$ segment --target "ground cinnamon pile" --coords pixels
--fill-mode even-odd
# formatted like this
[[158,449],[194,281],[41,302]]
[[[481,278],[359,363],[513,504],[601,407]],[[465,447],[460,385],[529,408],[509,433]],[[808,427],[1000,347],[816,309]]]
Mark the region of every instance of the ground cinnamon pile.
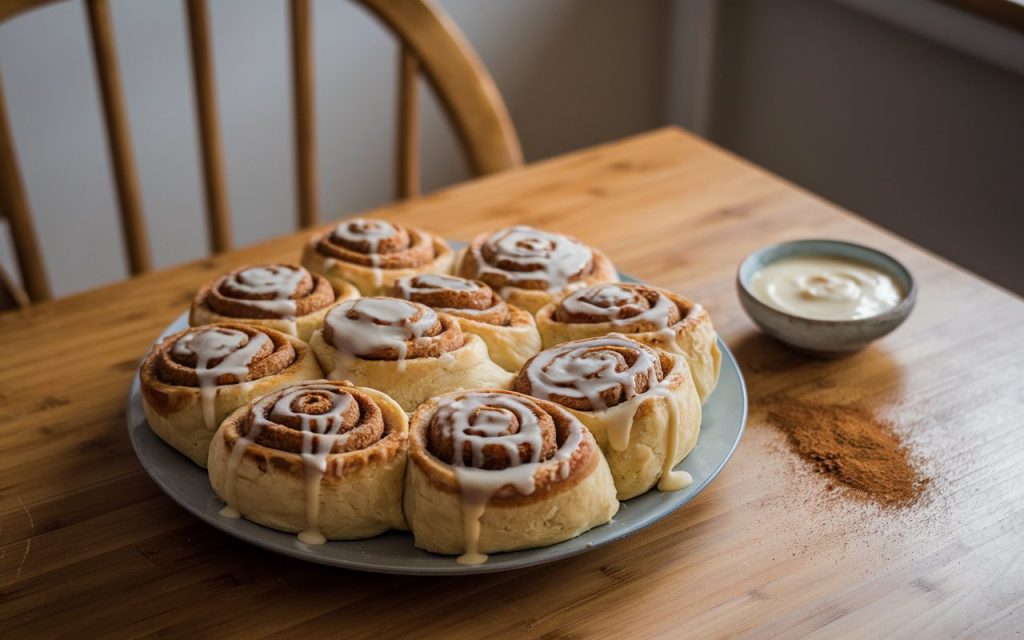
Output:
[[852,490],[854,494],[887,507],[906,507],[916,502],[923,492],[928,481],[915,466],[906,447],[890,425],[860,407],[816,404],[790,399],[773,401],[767,408],[767,420],[786,434],[790,445],[818,471]]

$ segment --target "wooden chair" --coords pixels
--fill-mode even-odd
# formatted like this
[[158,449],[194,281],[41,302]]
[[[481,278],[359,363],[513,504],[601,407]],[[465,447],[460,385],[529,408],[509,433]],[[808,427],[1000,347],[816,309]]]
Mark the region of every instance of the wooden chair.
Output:
[[[492,78],[456,25],[430,0],[357,0],[394,33],[400,44],[396,191],[398,198],[413,198],[419,191],[417,79],[422,72],[452,122],[474,173],[483,175],[521,165],[522,154],[513,125]],[[119,207],[123,238],[132,275],[151,270],[151,260],[115,47],[109,0],[85,0]],[[207,0],[185,0],[186,4],[211,253],[223,252],[231,247],[231,231],[220,129],[217,114]],[[0,267],[0,309],[49,299],[51,294],[39,244],[30,215],[30,207],[17,162],[2,87],[0,83],[0,214],[8,221],[25,290],[21,290]],[[311,0],[290,0],[297,183],[297,222],[302,228],[314,225],[318,219]],[[5,0],[0,6],[0,23],[33,8],[61,0]]]

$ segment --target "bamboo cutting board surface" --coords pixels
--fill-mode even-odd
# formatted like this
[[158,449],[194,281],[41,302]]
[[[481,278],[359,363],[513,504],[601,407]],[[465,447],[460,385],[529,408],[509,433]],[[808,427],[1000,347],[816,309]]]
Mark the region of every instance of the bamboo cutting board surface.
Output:
[[[0,317],[0,637],[293,637],[301,634],[361,637],[745,637],[1017,637],[1024,629],[1024,310],[1021,300],[804,191],[677,129],[665,129],[472,182],[372,213],[464,241],[478,232],[520,222],[575,235],[607,252],[622,271],[704,302],[747,377],[752,411],[744,439],[722,474],[690,505],[625,541],[550,566],[485,576],[439,579],[363,574],[302,563],[249,546],[200,523],[162,494],[144,474],[129,445],[122,412],[136,366],[159,331],[186,308],[196,288],[229,268],[252,262],[297,261],[304,234],[296,234]],[[768,242],[824,236],[863,243],[891,253],[912,269],[920,288],[917,308],[902,329],[845,361],[817,362],[793,355],[757,332],[740,308],[734,290],[735,268],[745,255]],[[885,511],[832,490],[788,449],[783,438],[758,412],[759,399],[781,392],[809,401],[862,405],[895,425],[932,481],[924,503],[902,511]]]

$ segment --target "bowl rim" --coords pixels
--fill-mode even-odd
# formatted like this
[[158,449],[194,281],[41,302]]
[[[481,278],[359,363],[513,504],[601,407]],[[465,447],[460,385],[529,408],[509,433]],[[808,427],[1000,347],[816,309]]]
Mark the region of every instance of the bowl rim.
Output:
[[[829,326],[849,326],[871,322],[885,321],[905,318],[911,311],[916,301],[918,285],[911,271],[900,261],[891,255],[878,249],[857,243],[827,238],[805,238],[774,243],[762,246],[749,254],[740,262],[736,274],[737,287],[757,306],[776,314],[800,321]],[[873,254],[905,277],[909,286],[897,305],[881,313],[863,318],[837,320],[812,318],[787,312],[765,303],[750,290],[742,275],[745,267],[756,258],[769,251],[791,246],[809,245],[813,243],[845,246]],[[814,252],[808,251],[805,255],[830,255],[820,251]]]

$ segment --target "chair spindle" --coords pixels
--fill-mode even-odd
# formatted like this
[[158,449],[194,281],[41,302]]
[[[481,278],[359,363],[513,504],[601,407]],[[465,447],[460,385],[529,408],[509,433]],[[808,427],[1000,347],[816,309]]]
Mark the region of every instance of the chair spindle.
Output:
[[299,225],[303,228],[314,226],[318,218],[316,159],[314,108],[314,76],[312,53],[312,13],[311,0],[291,0],[292,55],[294,92],[298,210]]
[[398,99],[397,152],[397,198],[402,199],[417,197],[420,191],[418,96],[418,87],[419,63],[412,50],[403,44],[400,50]]
[[230,249],[233,243],[232,238],[221,131],[217,111],[217,99],[207,0],[187,0],[187,10],[195,96],[203,169],[210,251],[217,253]]
[[139,183],[131,145],[130,133],[123,93],[122,83],[117,61],[110,7],[108,0],[87,0],[87,10],[108,138],[113,164],[115,183],[121,217],[124,240],[127,250],[131,274],[139,274],[151,269],[151,254],[144,224]]

